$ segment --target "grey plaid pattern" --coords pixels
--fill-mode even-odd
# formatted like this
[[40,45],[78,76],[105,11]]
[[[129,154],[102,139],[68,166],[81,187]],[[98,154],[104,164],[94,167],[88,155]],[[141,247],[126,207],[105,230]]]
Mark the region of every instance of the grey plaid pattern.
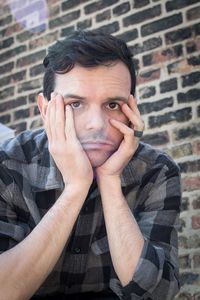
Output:
[[[78,217],[71,236],[63,251],[61,256],[54,269],[32,299],[39,299],[43,296],[50,296],[60,292],[64,300],[66,295],[79,293],[111,291],[121,299],[172,299],[179,289],[178,270],[177,233],[181,197],[179,167],[164,153],[154,149],[141,142],[135,154],[124,170],[121,176],[122,189],[131,210],[137,221],[145,239],[145,244],[135,273],[131,282],[127,286],[122,287],[113,268],[110,255],[100,197],[95,179],[91,186],[85,202]],[[43,129],[33,131],[27,131],[1,145],[0,152],[0,249],[1,253],[13,247],[25,238],[38,223],[62,192],[63,188],[63,183],[61,175],[48,151],[47,137]]]

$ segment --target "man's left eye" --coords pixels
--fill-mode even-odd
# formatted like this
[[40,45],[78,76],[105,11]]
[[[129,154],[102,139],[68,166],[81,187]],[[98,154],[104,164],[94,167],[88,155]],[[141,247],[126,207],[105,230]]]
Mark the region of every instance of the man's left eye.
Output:
[[107,105],[109,109],[114,110],[118,110],[120,107],[121,106],[117,103],[115,102],[111,102]]

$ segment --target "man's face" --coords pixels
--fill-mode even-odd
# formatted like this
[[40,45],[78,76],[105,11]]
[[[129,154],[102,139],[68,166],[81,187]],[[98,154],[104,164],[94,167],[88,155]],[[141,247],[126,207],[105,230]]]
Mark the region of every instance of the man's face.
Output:
[[97,167],[103,164],[118,148],[124,136],[115,128],[110,124],[109,120],[112,118],[128,124],[128,118],[121,112],[121,107],[124,102],[127,103],[131,88],[131,78],[127,67],[121,62],[117,62],[111,66],[101,66],[89,68],[85,68],[77,65],[69,72],[65,74],[56,74],[55,92],[61,94],[64,98],[64,102],[71,105],[73,112],[76,132],[77,136],[93,167]]

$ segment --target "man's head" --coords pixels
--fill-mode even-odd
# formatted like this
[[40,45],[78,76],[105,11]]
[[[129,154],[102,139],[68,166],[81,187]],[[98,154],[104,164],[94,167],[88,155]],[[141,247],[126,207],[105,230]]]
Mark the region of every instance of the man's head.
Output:
[[45,69],[45,73],[43,83],[43,94],[49,101],[51,92],[53,92],[55,88],[55,74],[63,74],[69,72],[76,64],[87,68],[99,66],[103,65],[107,66],[111,65],[118,60],[121,60],[127,67],[130,73],[131,79],[131,94],[135,95],[135,87],[136,81],[134,63],[133,65],[132,55],[125,43],[121,40],[108,34],[92,31],[75,31],[72,35],[62,40],[58,41],[50,47],[48,53],[43,62]]
[[72,36],[56,43],[50,47],[48,54],[44,61],[46,68],[44,79],[43,93],[44,97],[39,96],[38,103],[43,119],[45,118],[46,107],[53,91],[62,95],[64,99],[64,103],[71,105],[73,111],[76,134],[88,156],[94,168],[103,164],[119,146],[123,138],[123,136],[117,129],[113,127],[109,121],[112,118],[120,121],[128,125],[129,121],[122,111],[121,108],[124,102],[128,102],[129,95],[135,93],[135,73],[130,51],[128,49],[125,43],[109,35],[91,32],[75,32]]

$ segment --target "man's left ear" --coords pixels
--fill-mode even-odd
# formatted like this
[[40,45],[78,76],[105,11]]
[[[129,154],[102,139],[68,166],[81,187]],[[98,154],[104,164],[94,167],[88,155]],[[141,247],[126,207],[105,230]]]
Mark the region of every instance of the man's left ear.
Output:
[[44,97],[43,93],[39,93],[37,98],[37,102],[40,113],[44,123],[45,120],[46,114],[46,113],[48,102],[48,100]]

